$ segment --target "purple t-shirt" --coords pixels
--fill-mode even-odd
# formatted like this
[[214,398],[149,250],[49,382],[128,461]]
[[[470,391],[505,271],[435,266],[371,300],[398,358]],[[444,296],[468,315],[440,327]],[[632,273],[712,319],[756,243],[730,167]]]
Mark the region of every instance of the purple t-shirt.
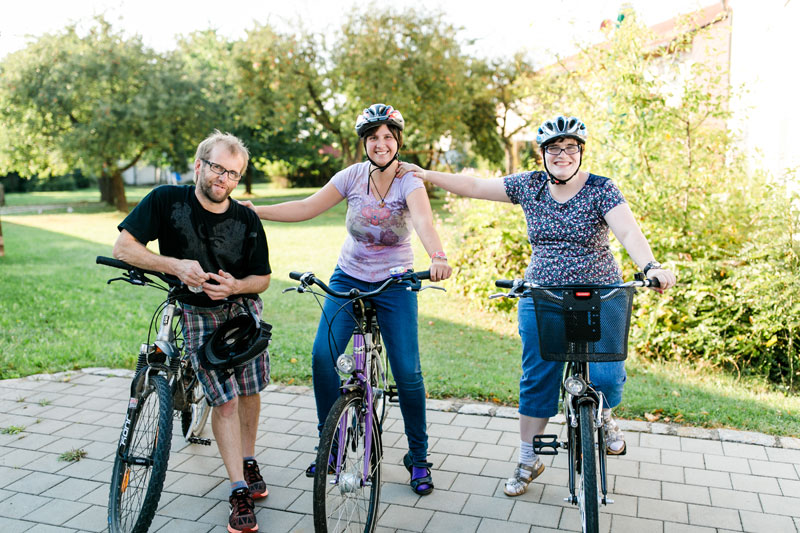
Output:
[[617,282],[621,277],[621,271],[609,247],[609,227],[604,218],[609,211],[626,200],[611,179],[590,174],[586,184],[568,201],[560,203],[553,199],[546,184],[545,172],[535,171],[506,176],[503,180],[506,194],[513,203],[521,206],[525,216],[532,253],[531,260],[524,277],[537,284],[548,285],[581,283],[592,284],[607,284]]
[[423,181],[409,173],[394,180],[384,198],[385,206],[381,208],[379,200],[375,198],[372,183],[367,194],[369,162],[355,164],[339,172],[331,178],[331,182],[348,202],[346,221],[348,236],[342,247],[337,265],[347,274],[363,281],[380,281],[389,277],[389,270],[394,267],[413,268],[413,256],[410,238],[413,227],[406,199],[413,190],[424,187]]

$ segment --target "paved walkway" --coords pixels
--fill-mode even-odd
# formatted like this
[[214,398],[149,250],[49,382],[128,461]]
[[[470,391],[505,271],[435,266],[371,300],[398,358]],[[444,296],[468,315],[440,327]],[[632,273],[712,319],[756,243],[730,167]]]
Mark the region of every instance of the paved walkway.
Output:
[[[713,431],[625,421],[629,448],[627,456],[609,459],[609,483],[614,504],[602,509],[602,531],[624,533],[800,532],[800,440],[729,431]],[[19,434],[0,433],[0,532],[104,531],[111,464],[125,409],[129,377],[109,377],[108,370],[0,381],[0,428],[24,427]],[[398,407],[391,408],[385,434],[384,502],[379,531],[540,533],[579,530],[577,509],[562,502],[566,492],[565,454],[547,460],[547,470],[525,495],[512,499],[502,494],[502,481],[513,469],[518,438],[513,410],[483,405],[462,405],[431,400],[428,415],[431,454],[437,491],[427,497],[417,497],[407,486],[407,474],[401,463],[405,443]],[[316,444],[313,398],[306,388],[272,387],[263,395],[257,457],[271,494],[256,505],[261,532],[311,532],[311,481],[303,476]],[[199,533],[224,530],[228,512],[225,472],[214,446],[186,445],[176,436],[160,509],[150,531]],[[60,454],[75,449],[85,450],[86,458],[74,463],[59,461]],[[553,423],[554,432],[563,428]]]

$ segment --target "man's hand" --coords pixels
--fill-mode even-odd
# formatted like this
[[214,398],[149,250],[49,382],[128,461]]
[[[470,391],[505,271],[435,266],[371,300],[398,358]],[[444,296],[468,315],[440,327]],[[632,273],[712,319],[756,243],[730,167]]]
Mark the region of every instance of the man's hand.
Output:
[[195,260],[184,259],[182,260],[177,260],[177,264],[175,268],[175,274],[183,283],[191,287],[201,287],[213,274],[205,272],[199,262]]
[[220,269],[218,274],[208,273],[209,279],[217,282],[219,284],[204,283],[203,288],[207,295],[213,300],[221,300],[233,294],[237,294],[238,285],[239,281],[230,274]]

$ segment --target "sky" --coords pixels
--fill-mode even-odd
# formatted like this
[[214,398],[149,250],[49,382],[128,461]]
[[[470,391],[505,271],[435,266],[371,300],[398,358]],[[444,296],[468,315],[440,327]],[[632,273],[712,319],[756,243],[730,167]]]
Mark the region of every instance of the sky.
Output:
[[[32,36],[58,31],[71,22],[86,21],[102,13],[115,27],[128,33],[141,35],[146,45],[163,52],[174,47],[175,36],[213,27],[226,36],[236,39],[256,23],[269,23],[285,28],[299,20],[306,28],[316,28],[334,37],[347,12],[355,5],[364,6],[366,2],[327,0],[155,0],[12,0],[3,7],[0,22],[0,58],[25,46]],[[601,39],[599,28],[603,19],[614,19],[624,4],[631,5],[644,22],[649,25],[719,2],[712,0],[543,0],[424,0],[425,11],[441,11],[452,24],[463,29],[461,37],[476,40],[474,49],[465,50],[481,57],[504,57],[523,49],[539,65],[547,64],[554,55],[566,56],[574,52],[574,41],[593,42]],[[419,7],[424,4],[418,0],[394,0],[391,5],[398,8]],[[382,6],[389,2],[371,5]]]

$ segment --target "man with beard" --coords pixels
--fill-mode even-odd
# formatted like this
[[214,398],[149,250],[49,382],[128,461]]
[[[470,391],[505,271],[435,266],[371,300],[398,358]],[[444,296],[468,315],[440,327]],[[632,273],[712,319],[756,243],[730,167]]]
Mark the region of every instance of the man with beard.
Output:
[[[226,372],[213,369],[202,356],[200,348],[224,322],[247,309],[254,317],[261,314],[263,304],[257,295],[268,288],[271,273],[266,239],[262,224],[255,213],[229,197],[247,168],[250,153],[236,136],[215,131],[198,146],[194,166],[196,186],[179,186],[167,185],[156,188],[143,199],[118,227],[120,234],[112,252],[116,258],[144,269],[163,272],[176,276],[194,292],[182,299],[185,348],[212,407],[212,430],[231,482],[228,532],[235,533],[258,531],[253,499],[266,497],[268,493],[254,456],[260,405],[259,393],[269,383],[269,355],[266,350],[255,358]],[[145,244],[157,238],[160,254],[149,251]],[[222,303],[223,298],[237,303]]]

